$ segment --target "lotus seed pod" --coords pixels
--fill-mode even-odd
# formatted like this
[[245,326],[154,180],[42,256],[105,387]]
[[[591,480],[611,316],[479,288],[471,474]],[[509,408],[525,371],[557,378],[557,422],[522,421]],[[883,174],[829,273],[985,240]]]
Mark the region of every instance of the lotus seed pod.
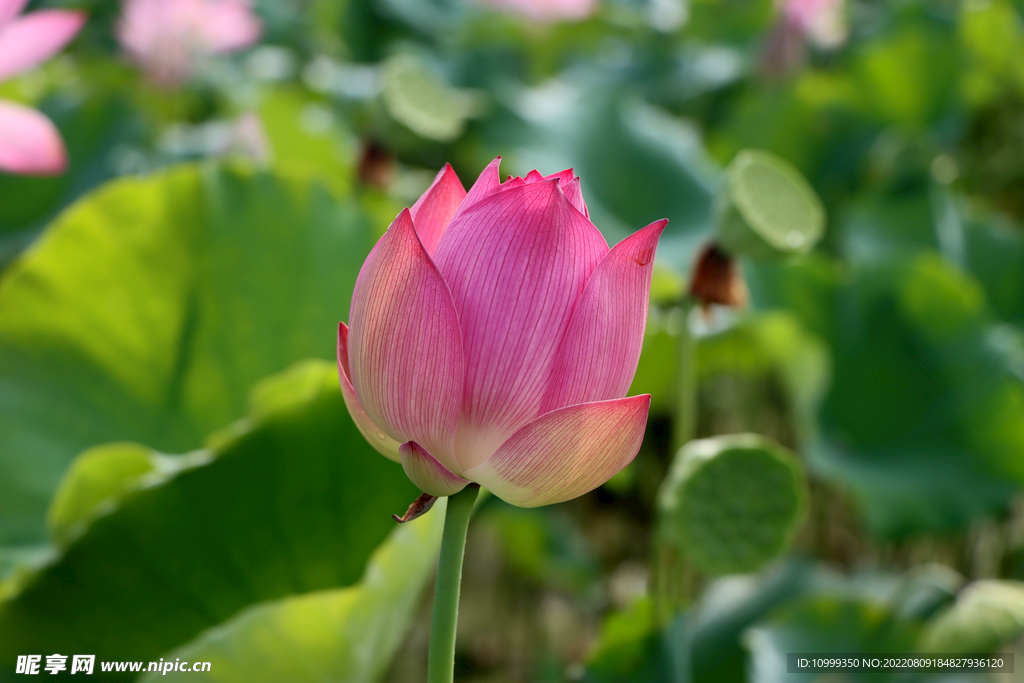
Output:
[[764,436],[742,434],[692,441],[680,450],[659,494],[661,524],[668,542],[675,543],[700,570],[712,576],[755,571],[788,548],[804,516],[807,496],[803,471],[794,454]]
[[822,203],[804,177],[788,162],[770,153],[745,149],[737,155],[727,169],[724,182],[716,199],[716,231],[718,240],[729,252],[756,259],[769,259],[806,253],[818,242],[824,233],[825,213]]
[[467,109],[467,103],[464,94],[452,88],[435,76],[423,61],[411,54],[399,54],[387,60],[383,72],[383,102],[388,113],[392,118],[422,137],[443,142],[451,141],[460,136],[464,128]]
[[991,653],[1018,639],[1024,631],[1024,583],[1013,581],[985,580],[972,583],[960,593],[956,603],[929,623],[921,637],[920,650],[927,652],[960,653]]

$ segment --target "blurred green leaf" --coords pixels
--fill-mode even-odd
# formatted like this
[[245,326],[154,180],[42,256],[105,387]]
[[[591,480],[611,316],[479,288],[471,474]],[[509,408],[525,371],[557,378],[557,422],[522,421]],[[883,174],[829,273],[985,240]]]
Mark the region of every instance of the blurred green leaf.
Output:
[[839,227],[839,239],[844,257],[856,263],[874,264],[902,256],[911,256],[923,250],[935,250],[939,248],[939,242],[932,202],[927,192],[922,190],[907,193],[871,194],[864,198],[850,203]]
[[301,89],[280,87],[268,93],[260,105],[259,114],[269,142],[273,166],[284,171],[295,171],[312,175],[338,192],[344,192],[351,188],[353,181],[352,167],[356,152],[354,141],[339,132],[337,123],[326,105],[305,95]]
[[964,216],[960,225],[963,231],[964,265],[984,288],[989,302],[995,314],[1001,319],[1019,326],[1024,326],[1024,273],[1024,230],[1003,217],[993,216]]
[[138,486],[140,480],[160,467],[159,456],[140,444],[125,443],[103,445],[92,448],[79,455],[71,464],[55,494],[48,513],[48,526],[51,537],[59,544],[64,545],[107,503],[111,504],[124,493]]
[[[304,363],[266,382],[295,386],[297,374],[319,387],[258,417],[236,424],[234,438],[224,438],[212,449],[188,455],[182,466],[124,492],[49,564],[20,582],[20,588],[0,604],[0,674],[15,661],[16,655],[34,651],[94,653],[97,659],[151,661],[258,602],[353,584],[364,571],[367,557],[395,526],[389,514],[402,511],[418,493],[399,468],[372,450],[349,419],[337,383],[334,362]],[[418,561],[407,559],[412,575]]]
[[686,621],[686,628],[680,630],[688,637],[673,646],[687,649],[693,683],[746,683],[748,667],[742,641],[742,637],[747,628],[764,617],[779,605],[795,599],[813,588],[816,582],[814,567],[805,562],[791,560],[774,567],[769,571],[757,576],[736,576],[719,579],[708,585],[692,609],[677,618]]
[[[904,24],[889,34],[863,46],[857,56],[854,79],[859,97],[858,106],[887,122],[892,122],[910,129],[919,129],[933,122],[943,114],[946,106],[955,93],[957,60],[958,54],[950,45],[956,38],[941,23],[918,19]],[[892,64],[899,64],[901,68],[893,69]]]
[[1020,476],[1019,452],[1024,442],[1024,386],[1013,376],[991,339],[992,329],[985,315],[978,285],[933,253],[882,265],[855,269],[837,297],[833,344],[834,384],[822,408],[823,441],[808,450],[808,461],[818,472],[854,491],[870,524],[882,534],[901,534],[916,529],[955,528],[1006,504]]
[[[718,170],[707,155],[696,129],[662,110],[651,106],[619,87],[613,86],[592,76],[579,78],[590,87],[558,83],[520,94],[515,110],[531,127],[515,157],[540,168],[573,168],[581,178],[584,196],[595,224],[613,244],[654,220],[667,217],[670,221],[658,246],[658,260],[678,271],[688,271],[694,248],[710,233],[712,196]],[[555,109],[559,115],[548,115]]]
[[651,413],[669,413],[676,400],[676,390],[679,337],[678,325],[683,324],[675,312],[667,314],[656,308],[652,308],[647,322],[639,363],[628,393],[629,396],[645,394],[651,394]]
[[1024,90],[1024,69],[1018,57],[1024,46],[1024,27],[1017,9],[1008,0],[995,0],[984,3],[966,3],[962,5],[958,25],[959,37],[965,53],[965,62],[961,74],[961,83],[968,100],[975,105],[984,104],[999,97],[1007,87],[1018,92]]
[[747,434],[691,441],[677,455],[659,494],[660,527],[703,572],[712,575],[750,572],[758,569],[787,549],[802,521],[807,503],[807,493],[802,468],[793,454],[765,437]]
[[227,622],[201,634],[197,639],[163,656],[164,661],[212,662],[209,673],[171,672],[169,678],[153,673],[140,677],[140,682],[189,680],[228,683],[259,683],[341,681],[348,683],[373,683],[381,678],[402,640],[436,561],[447,499],[440,499],[428,515],[393,530],[385,542],[371,556],[360,583],[350,588],[316,592],[260,604],[249,608]]
[[0,540],[6,543],[36,542],[43,537],[45,507],[62,473],[75,455],[91,445],[114,441],[136,441],[165,452],[181,452],[201,445],[208,434],[243,415],[248,391],[258,380],[306,357],[334,358],[337,321],[345,319],[356,274],[372,242],[372,221],[354,198],[339,198],[309,181],[277,175],[204,167],[181,167],[144,179],[122,179],[91,195],[63,214],[24,259],[9,270],[0,284],[0,468]]
[[666,663],[661,657],[661,637],[655,617],[653,603],[649,598],[640,598],[628,609],[611,615],[606,619],[594,648],[588,658],[586,670],[583,680],[589,683],[653,683],[667,680]]
[[897,536],[915,531],[961,528],[975,518],[1006,506],[1021,476],[1018,456],[1024,440],[1024,388],[1017,373],[1021,363],[1013,329],[993,324],[982,287],[967,274],[933,252],[901,248],[889,252],[883,246],[874,259],[858,259],[846,266],[817,257],[788,264],[746,264],[752,297],[759,308],[789,308],[829,346],[832,359],[832,385],[820,407],[815,436],[802,451],[811,470],[853,493],[871,527],[879,534]]
[[474,522],[478,529],[487,530],[501,549],[511,568],[519,578],[533,581],[539,585],[556,586],[567,591],[582,591],[598,577],[593,554],[580,530],[556,508],[523,509],[495,500],[485,508]]
[[959,594],[956,603],[930,622],[921,637],[920,648],[926,652],[949,653],[992,653],[1016,640],[1024,631],[1024,583],[1012,581],[984,580],[972,583]]
[[[912,653],[918,629],[916,622],[896,618],[885,603],[871,598],[833,592],[814,595],[793,601],[776,609],[770,617],[746,633],[745,641],[750,653],[750,682],[755,683],[785,683],[818,680],[821,673],[787,674],[787,653],[829,653],[852,652],[875,653]],[[845,673],[843,678],[852,682],[893,680],[891,671],[867,673]]]
[[[790,313],[777,311],[747,316],[726,330],[698,338],[698,379],[707,394],[719,389],[723,395],[717,398],[726,405],[702,405],[702,414],[719,431],[765,431],[766,426],[786,435],[793,433],[797,441],[810,438],[815,429],[817,412],[829,386],[830,361],[827,347],[818,339],[805,331],[797,318]],[[761,391],[745,391],[745,386],[759,381],[767,386]],[[776,386],[783,391],[782,401],[768,395]],[[722,380],[732,380],[728,392],[722,390]],[[776,425],[771,418],[784,418],[789,424]],[[769,411],[782,408],[777,415]]]

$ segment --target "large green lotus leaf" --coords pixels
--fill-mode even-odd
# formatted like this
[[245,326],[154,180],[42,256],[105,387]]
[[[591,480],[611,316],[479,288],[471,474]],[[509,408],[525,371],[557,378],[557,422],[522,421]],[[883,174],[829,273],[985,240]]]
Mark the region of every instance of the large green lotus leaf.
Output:
[[217,168],[184,166],[148,178],[119,180],[90,195],[62,214],[30,252],[9,270],[0,284],[0,470],[0,543],[32,543],[43,538],[45,507],[62,473],[76,454],[97,443],[134,440],[165,452],[180,452],[199,446],[208,434],[243,415],[247,393],[255,382],[305,357],[333,358],[337,320],[345,319],[356,274],[371,244],[372,222],[354,199],[336,197],[319,186],[298,178]]
[[929,614],[937,603],[949,601],[961,578],[949,569],[922,566],[902,577],[872,574],[845,578],[820,565],[814,565],[801,560],[790,560],[760,574],[730,576],[710,582],[693,605],[659,630],[648,601],[641,601],[632,608],[609,616],[589,660],[583,680],[597,683],[663,681],[678,683],[745,683],[752,681],[818,680],[813,676],[802,678],[786,674],[786,653],[859,651],[900,653],[914,651],[923,611]]
[[926,254],[887,265],[858,268],[836,297],[837,321],[833,333],[834,384],[821,412],[823,440],[807,450],[810,466],[854,491],[870,524],[882,534],[901,534],[917,529],[957,528],[1006,504],[1022,475],[1019,453],[1024,444],[1024,386],[1014,377],[993,338],[982,290],[972,278],[936,255]]
[[1024,296],[1019,295],[1024,288],[1024,230],[1006,217],[979,209],[966,199],[934,187],[931,192],[920,190],[870,197],[857,201],[846,213],[839,232],[842,251],[846,258],[855,262],[869,264],[896,258],[911,258],[923,251],[940,251],[953,262],[968,270],[984,289],[994,316],[1005,321],[1019,324],[1024,323]]
[[[394,527],[389,513],[401,512],[418,493],[398,466],[379,455],[366,443],[348,417],[338,386],[335,363],[310,360],[258,387],[252,416],[216,437],[216,446],[184,456],[179,465],[121,487],[100,503],[80,507],[84,528],[45,566],[2,587],[7,596],[0,606],[0,678],[21,653],[94,653],[98,660],[152,661],[255,603],[354,584],[363,573],[368,557]],[[411,574],[421,558],[407,557]],[[77,479],[82,468],[72,468],[70,477]]]
[[833,363],[832,384],[818,413],[817,437],[803,450],[810,468],[853,494],[876,533],[894,536],[921,530],[955,529],[1006,505],[1021,478],[1019,451],[1024,445],[1024,392],[1019,375],[1024,346],[1012,328],[994,324],[984,291],[972,277],[932,251],[903,254],[854,264],[843,271],[816,258],[783,265],[760,265],[747,269],[754,301],[761,308],[787,307],[829,345]]
[[693,608],[676,619],[686,622],[686,628],[679,630],[687,636],[673,645],[678,650],[686,650],[694,683],[744,683],[748,680],[747,669],[741,637],[747,628],[763,618],[780,604],[792,600],[813,589],[819,579],[813,566],[797,559],[774,565],[763,574],[726,577],[713,582],[706,588]]
[[652,601],[646,597],[638,600],[626,610],[613,613],[605,620],[598,638],[588,658],[584,675],[582,679],[585,683],[652,683],[659,681],[672,680],[669,674],[670,662],[666,659]]
[[924,652],[951,653],[992,653],[1018,639],[1024,631],[1024,584],[1014,581],[982,580],[971,584],[958,595],[956,604],[948,608],[929,623],[921,638],[920,647]]
[[332,122],[329,112],[322,103],[312,98],[302,89],[281,86],[268,91],[261,102],[259,113],[270,147],[273,167],[308,173],[338,189],[347,189],[353,184],[352,163],[358,151],[352,135]]
[[[857,55],[852,81],[856,94],[855,106],[865,113],[909,129],[921,129],[940,118],[955,92],[956,80],[957,51],[949,47],[955,39],[947,25],[921,18],[917,20],[906,21],[898,28],[863,46]],[[901,69],[895,70],[889,67],[895,63],[901,64]]]
[[197,639],[163,656],[164,661],[211,662],[209,673],[180,672],[150,673],[140,681],[197,681],[201,683],[321,682],[372,683],[380,678],[402,640],[436,560],[447,499],[441,499],[430,513],[413,523],[397,527],[372,555],[360,583],[350,588],[314,592],[252,606],[227,622],[201,634]]
[[965,219],[961,226],[963,232],[964,266],[970,270],[984,288],[993,311],[1001,319],[1019,326],[1024,326],[1024,239],[1024,229],[1000,217]]
[[[896,654],[913,652],[919,626],[915,621],[896,618],[888,604],[869,595],[849,595],[843,590],[816,594],[786,603],[775,610],[770,617],[746,632],[744,639],[750,655],[748,680],[754,683],[783,683],[820,680],[821,673],[787,674],[787,653],[830,653],[851,652]],[[876,672],[866,673],[844,673],[844,679],[853,682],[891,680]]]

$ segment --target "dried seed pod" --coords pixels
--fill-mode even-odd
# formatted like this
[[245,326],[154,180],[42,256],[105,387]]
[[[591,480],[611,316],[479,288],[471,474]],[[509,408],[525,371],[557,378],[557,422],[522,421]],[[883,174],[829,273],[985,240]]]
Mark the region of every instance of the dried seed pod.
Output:
[[715,242],[710,242],[699,252],[694,264],[689,293],[705,310],[713,304],[735,308],[744,308],[748,302],[748,291],[739,265],[733,257]]

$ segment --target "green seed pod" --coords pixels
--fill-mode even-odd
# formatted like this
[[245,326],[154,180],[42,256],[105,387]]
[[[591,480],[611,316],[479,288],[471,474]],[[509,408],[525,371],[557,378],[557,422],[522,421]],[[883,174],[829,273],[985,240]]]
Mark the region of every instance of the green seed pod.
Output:
[[803,470],[794,454],[767,438],[752,434],[739,434],[692,441],[680,450],[659,494],[661,524],[667,541],[676,544],[701,571],[713,576],[755,571],[788,548],[804,516],[807,496]]
[[384,67],[382,99],[388,113],[391,117],[422,137],[443,142],[455,140],[463,131],[468,108],[465,96],[438,78],[423,61],[410,54],[400,54],[388,59]]
[[1024,583],[998,580],[984,580],[972,583],[961,592],[955,604],[932,620],[922,634],[920,649],[926,652],[959,653],[990,653],[1018,639],[1024,631]]
[[756,259],[769,259],[806,253],[820,240],[824,233],[825,213],[822,203],[804,177],[788,162],[770,153],[756,150],[745,150],[738,153],[725,172],[725,180],[716,199],[716,230],[718,241],[731,253]]

